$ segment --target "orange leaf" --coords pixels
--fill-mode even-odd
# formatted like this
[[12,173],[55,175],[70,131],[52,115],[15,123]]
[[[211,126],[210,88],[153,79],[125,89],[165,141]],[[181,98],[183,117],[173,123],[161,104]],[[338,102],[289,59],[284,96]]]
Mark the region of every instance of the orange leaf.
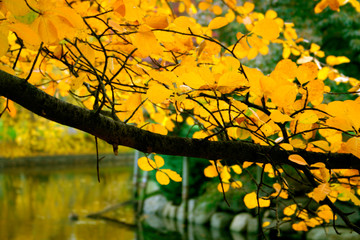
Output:
[[286,216],[290,216],[294,214],[297,208],[297,204],[294,204],[290,205],[286,207],[285,207],[283,211]]
[[278,24],[277,23],[274,19],[264,18],[257,23],[253,29],[253,32],[258,35],[262,37],[267,40],[274,40],[278,38],[280,33],[280,29]]
[[147,96],[151,102],[156,103],[161,103],[168,99],[173,92],[162,85],[158,84],[153,84],[155,85],[150,86],[147,92]]
[[318,69],[317,65],[313,62],[308,62],[299,66],[296,72],[296,76],[298,80],[301,84],[314,80],[317,77],[318,73]]
[[317,202],[319,202],[325,199],[326,197],[331,191],[329,183],[324,183],[322,184],[321,184],[313,190],[314,191],[310,193],[309,196],[315,200]]
[[160,156],[159,155],[155,155],[154,157],[157,168],[161,168],[164,164],[164,159]]
[[154,161],[146,157],[142,157],[138,159],[138,164],[139,168],[143,170],[144,171],[150,171],[156,169],[156,165]]
[[156,173],[156,180],[162,185],[168,185],[170,183],[170,179],[169,179],[168,175],[160,170],[159,169]]
[[217,190],[220,192],[227,192],[230,188],[230,184],[226,183],[221,183],[223,184],[219,183],[217,187]]
[[299,155],[295,154],[293,154],[291,155],[287,158],[291,161],[300,165],[308,165],[306,161]]
[[212,19],[208,26],[209,29],[217,29],[223,27],[229,23],[227,19],[228,18],[222,17],[214,17],[216,18]]
[[168,169],[161,169],[161,171],[165,173],[169,178],[176,182],[181,182],[182,180],[182,178],[179,174],[172,170]]
[[270,200],[261,198],[257,199],[257,195],[256,192],[254,192],[246,194],[244,198],[244,202],[246,206],[248,209],[252,209],[258,206],[258,200],[259,202],[260,207],[266,207],[270,206]]
[[210,178],[218,176],[218,172],[217,172],[215,167],[212,165],[209,166],[204,169],[204,174],[205,176]]

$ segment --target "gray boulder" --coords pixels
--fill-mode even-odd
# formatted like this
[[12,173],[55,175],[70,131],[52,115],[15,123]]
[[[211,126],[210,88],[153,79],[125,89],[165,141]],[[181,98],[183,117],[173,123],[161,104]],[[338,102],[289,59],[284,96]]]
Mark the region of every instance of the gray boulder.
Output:
[[221,212],[217,212],[212,215],[210,222],[211,227],[220,229],[225,228],[229,228],[229,226],[234,216],[232,214]]
[[247,229],[248,221],[253,217],[248,213],[239,213],[241,214],[237,214],[233,219],[230,226],[230,230],[234,232],[245,232]]
[[166,198],[163,196],[159,194],[160,195],[155,195],[145,199],[143,209],[144,214],[156,214],[160,216],[167,202]]

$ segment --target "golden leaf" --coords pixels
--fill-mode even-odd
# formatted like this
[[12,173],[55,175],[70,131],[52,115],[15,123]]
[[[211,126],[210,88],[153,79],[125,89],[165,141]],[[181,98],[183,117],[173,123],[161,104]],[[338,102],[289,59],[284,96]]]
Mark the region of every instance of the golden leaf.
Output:
[[173,92],[173,91],[170,90],[164,87],[163,85],[159,84],[155,84],[150,86],[147,92],[147,96],[150,101],[154,103],[161,103],[163,102],[169,98]]
[[299,155],[295,154],[293,154],[291,155],[287,158],[291,161],[300,165],[308,165],[306,161]]
[[228,18],[222,17],[214,17],[216,18],[212,19],[208,26],[209,29],[217,29],[225,26],[229,23],[227,19]]
[[182,178],[179,174],[172,170],[168,169],[161,169],[161,171],[168,175],[168,177],[172,180],[176,182],[181,182],[182,180]]
[[210,178],[218,176],[218,173],[214,165],[211,165],[207,166],[204,170],[204,174],[205,176]]
[[159,155],[155,155],[155,157],[154,155],[155,163],[157,167],[158,168],[162,167],[164,164],[164,159],[160,156]]
[[279,110],[275,110],[271,113],[270,117],[274,122],[278,122],[283,123],[287,121],[292,121],[293,119],[289,116],[285,114],[282,114]]
[[262,37],[267,40],[274,40],[278,38],[280,33],[280,29],[278,24],[277,23],[274,19],[266,18],[263,19],[256,23],[255,27],[253,28],[253,32],[258,35]]
[[297,208],[297,204],[294,204],[290,205],[286,207],[285,207],[283,211],[286,216],[290,216],[294,214]]
[[317,65],[313,62],[308,62],[299,66],[296,72],[296,76],[298,80],[301,84],[314,80],[317,77],[318,73],[318,69]]
[[138,164],[139,168],[143,170],[144,171],[150,171],[156,169],[156,165],[154,161],[146,157],[142,157],[138,159]]
[[158,170],[156,173],[156,179],[158,182],[159,183],[162,185],[168,185],[170,183],[170,179],[166,173],[162,172],[162,170]]

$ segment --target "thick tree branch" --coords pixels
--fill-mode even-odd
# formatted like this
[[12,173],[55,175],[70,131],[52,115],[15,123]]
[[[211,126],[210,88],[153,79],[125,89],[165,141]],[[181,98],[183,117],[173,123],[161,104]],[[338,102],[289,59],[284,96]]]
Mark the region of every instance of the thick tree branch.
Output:
[[[221,141],[217,142],[198,139],[194,139],[160,135],[153,133],[128,125],[92,111],[79,107],[56,98],[49,95],[18,77],[12,75],[0,70],[0,95],[1,95],[17,103],[27,109],[43,117],[61,124],[76,128],[91,134],[113,145],[120,145],[130,147],[143,152],[149,153],[153,152],[161,154],[194,157],[209,159],[213,160],[220,159],[226,159],[228,164],[242,163],[243,161],[266,163],[271,158],[274,164],[295,164],[288,160],[288,156],[295,152],[286,152],[274,147],[265,146],[239,141]],[[331,169],[349,168],[360,169],[360,159],[350,154],[345,154],[333,153],[329,154],[301,151],[296,151],[310,164],[317,162],[324,162]]]

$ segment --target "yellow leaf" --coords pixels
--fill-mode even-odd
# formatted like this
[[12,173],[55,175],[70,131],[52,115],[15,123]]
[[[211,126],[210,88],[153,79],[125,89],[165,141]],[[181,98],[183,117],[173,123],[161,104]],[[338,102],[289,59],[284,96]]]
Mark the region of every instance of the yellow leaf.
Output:
[[211,177],[209,178],[216,177],[218,176],[218,171],[217,173],[215,166],[211,165],[209,166],[207,166],[204,170],[204,175],[207,177]]
[[167,27],[169,24],[168,20],[167,15],[163,14],[157,14],[159,15],[154,15],[146,17],[145,19],[145,23],[149,26],[153,28],[159,29],[163,29]]
[[25,44],[29,44],[30,45],[34,48],[39,46],[41,42],[39,35],[31,28],[27,25],[22,23],[17,23],[9,25],[9,29],[17,34],[17,36],[21,38],[24,42]]
[[247,84],[247,82],[243,74],[233,71],[229,71],[231,72],[227,72],[222,75],[221,76],[218,82],[218,87],[223,87],[221,86],[228,87],[232,87],[237,88],[248,85]]
[[273,10],[269,9],[271,10],[267,10],[267,12],[265,14],[265,18],[275,19],[277,17],[277,13]]
[[52,22],[55,20],[51,19],[50,20],[49,14],[42,14],[44,15],[39,15],[31,25],[32,27],[39,36],[41,41],[42,41],[47,44],[55,44],[61,39],[59,39],[57,30],[56,25]]
[[293,154],[291,155],[287,158],[291,161],[300,165],[308,165],[306,161],[299,155],[295,154]]
[[143,57],[147,57],[151,55],[152,54],[158,54],[158,55],[162,53],[162,50],[159,43],[151,29],[145,25],[142,25],[136,34],[131,35],[131,39],[133,44],[137,49],[138,47],[139,54]]
[[344,56],[335,57],[337,56],[335,56],[331,55],[326,58],[326,62],[327,64],[332,66],[337,65],[344,63],[349,63],[350,61],[351,60]]
[[242,173],[242,170],[240,166],[238,165],[234,165],[231,167],[235,173],[240,174]]
[[314,141],[310,143],[317,147],[325,151],[330,151],[330,147],[328,142],[323,140],[317,140],[319,141]]
[[271,196],[275,197],[279,196],[284,199],[287,199],[288,198],[288,194],[287,190],[278,183],[274,183],[273,185],[273,189],[274,188],[276,192],[271,194]]
[[157,103],[161,103],[168,99],[173,92],[173,91],[170,90],[164,87],[163,85],[159,84],[155,84],[150,86],[147,92],[147,96],[150,101],[156,104]]
[[212,8],[212,12],[216,15],[221,15],[223,11],[222,12],[222,8],[218,5],[214,5]]
[[301,84],[314,80],[317,77],[318,73],[318,69],[317,65],[313,62],[308,62],[299,66],[296,73],[296,76],[298,80]]
[[300,115],[299,119],[299,123],[306,124],[310,124],[314,123],[318,121],[318,116],[312,111],[306,111]]
[[300,221],[302,222],[292,224],[292,228],[296,231],[308,231],[308,229],[306,223],[304,221]]
[[328,76],[330,69],[327,67],[323,67],[323,68],[319,70],[317,78],[320,80],[325,80]]
[[274,122],[278,122],[283,123],[287,121],[291,121],[293,120],[290,116],[283,114],[278,110],[274,110],[271,114],[270,117]]
[[144,10],[137,6],[137,1],[124,1],[125,7],[125,17],[127,21],[137,21],[142,19],[144,15]]
[[274,70],[278,72],[288,80],[289,79],[291,80],[295,78],[297,71],[298,68],[295,62],[294,62],[289,59],[284,59],[277,63],[277,64]]
[[139,168],[143,170],[144,171],[150,171],[156,169],[156,165],[154,161],[146,157],[142,157],[138,159],[138,164]]
[[[8,100],[7,111],[12,118],[14,118],[16,116],[17,112],[14,102],[10,100]],[[4,106],[6,103],[5,101],[5,103]]]
[[155,155],[154,157],[157,168],[161,168],[164,164],[164,159],[160,156],[159,155]]
[[163,170],[158,170],[156,173],[156,179],[158,182],[159,183],[162,185],[168,185],[170,182],[170,180],[167,174],[163,172],[161,171]]
[[355,156],[360,159],[360,137],[351,137],[345,144],[345,146],[346,150]]
[[[324,205],[320,206],[317,210],[317,214],[320,218],[324,219],[327,223],[329,223],[331,219],[332,220],[334,219],[334,215],[331,209],[328,205]],[[335,214],[335,221],[337,217]]]
[[265,221],[264,223],[263,221],[262,227],[264,227],[264,228],[270,225],[270,222],[269,221]]
[[[331,188],[341,193],[343,200],[348,201],[350,199],[356,206],[360,206],[360,201],[353,193],[343,186],[342,186],[338,184],[332,184]],[[338,198],[340,199],[339,195]]]
[[286,216],[290,216],[294,214],[297,208],[297,204],[294,204],[290,205],[286,207],[285,207],[283,211]]
[[297,87],[293,85],[282,85],[277,88],[274,91],[271,95],[271,101],[279,107],[286,107],[293,104],[296,99],[297,91]]
[[9,11],[15,16],[23,16],[30,12],[31,11],[27,6],[24,0],[3,0],[3,2],[8,11]]
[[168,175],[169,178],[176,182],[180,182],[182,181],[182,177],[179,174],[172,170],[168,169],[161,169],[161,171]]
[[248,209],[252,209],[256,207],[258,207],[258,200],[259,202],[259,206],[262,207],[266,207],[270,206],[270,200],[261,198],[257,199],[257,195],[256,192],[254,192],[246,194],[244,198],[244,202],[245,204]]
[[281,142],[280,147],[287,151],[293,151],[293,149],[294,149],[292,145],[288,143],[282,143]]
[[245,161],[242,166],[242,168],[246,168],[254,164],[252,163],[254,162],[249,162]]
[[210,8],[211,6],[211,4],[207,2],[200,2],[198,5],[198,7],[199,9],[204,11]]
[[258,35],[262,37],[267,40],[274,40],[278,38],[280,33],[280,29],[278,24],[277,23],[274,19],[265,18],[257,22],[257,23],[253,29],[253,32]]
[[208,26],[209,29],[217,29],[223,27],[229,23],[227,19],[228,18],[222,17],[214,17],[216,18],[212,19]]
[[8,39],[7,35],[6,35],[2,33],[0,33],[0,57],[6,54],[8,50],[9,46]]
[[182,84],[184,83],[188,86],[194,89],[198,89],[202,86],[206,85],[207,84],[203,78],[197,73],[193,72],[188,72],[180,75],[178,79],[178,82]]
[[317,202],[319,202],[325,199],[326,197],[331,191],[329,183],[322,183],[312,191],[309,195],[312,198]]
[[163,135],[167,135],[168,131],[165,127],[159,124],[148,124],[146,130],[151,132]]
[[73,76],[71,79],[70,85],[72,90],[74,90],[79,89],[82,85],[84,81],[87,77],[86,73],[82,72],[81,72],[78,77]]
[[236,188],[241,188],[243,185],[241,181],[233,181],[235,182],[231,182],[231,187]]
[[217,189],[219,192],[227,192],[230,188],[230,184],[226,183],[223,182],[222,184],[220,183],[218,184]]

